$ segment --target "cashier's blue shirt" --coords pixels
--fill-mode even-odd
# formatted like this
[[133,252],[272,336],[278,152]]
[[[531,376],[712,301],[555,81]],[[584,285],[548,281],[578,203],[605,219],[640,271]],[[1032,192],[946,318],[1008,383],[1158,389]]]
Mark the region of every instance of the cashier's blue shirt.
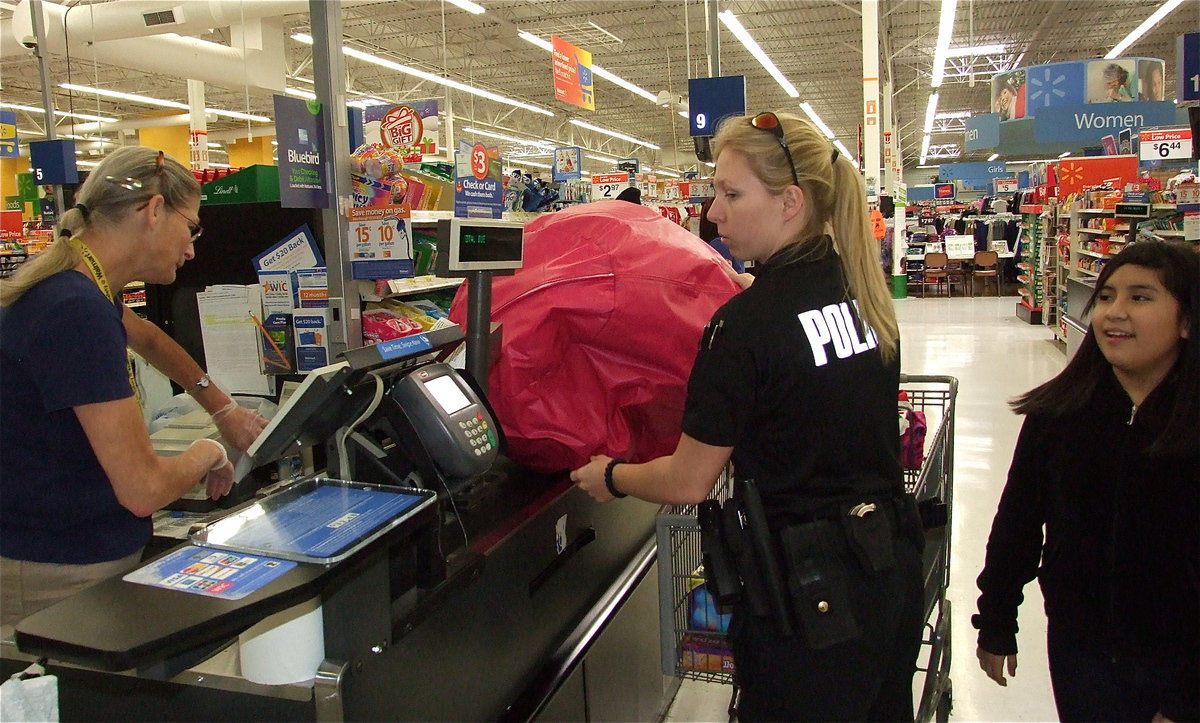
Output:
[[65,271],[50,277],[28,291],[15,304],[0,309],[0,556],[36,562],[87,564],[115,560],[130,555],[148,542],[153,531],[150,518],[138,518],[121,506],[75,414],[72,407],[132,397],[126,365],[126,337],[119,308],[102,294],[92,279],[76,271]]

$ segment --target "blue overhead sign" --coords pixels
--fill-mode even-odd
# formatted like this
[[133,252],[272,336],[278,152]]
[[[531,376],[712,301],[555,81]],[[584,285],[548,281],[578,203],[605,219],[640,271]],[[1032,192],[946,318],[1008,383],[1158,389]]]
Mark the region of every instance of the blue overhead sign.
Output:
[[1177,53],[1177,95],[1180,103],[1200,102],[1200,31],[1178,35],[1176,47]]
[[983,161],[973,163],[963,163],[941,164],[938,170],[938,177],[944,181],[960,180],[964,179],[971,180],[978,180],[1009,176],[1005,162],[988,163]]
[[996,113],[989,113],[970,117],[965,120],[966,131],[965,136],[965,148],[967,152],[996,148],[1000,142],[1000,115]]
[[1087,145],[1099,145],[1103,137],[1109,135],[1117,137],[1124,129],[1136,134],[1141,128],[1173,124],[1175,120],[1175,105],[1170,101],[1152,102],[1133,102],[1119,103],[1094,103],[1076,106],[1049,107],[1039,110],[1034,128],[1034,137],[1040,143],[1069,142]]
[[689,135],[694,136],[715,136],[720,121],[729,116],[740,116],[746,114],[745,77],[741,75],[706,78],[692,78],[688,80],[689,92]]
[[75,146],[73,140],[45,140],[29,142],[30,164],[37,185],[57,185],[78,183],[79,179],[75,153]]

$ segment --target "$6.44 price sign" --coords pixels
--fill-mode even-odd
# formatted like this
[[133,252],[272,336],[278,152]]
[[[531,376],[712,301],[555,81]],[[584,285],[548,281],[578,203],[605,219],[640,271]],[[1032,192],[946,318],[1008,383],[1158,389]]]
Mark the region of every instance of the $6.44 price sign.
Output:
[[1139,156],[1141,160],[1163,160],[1190,159],[1193,141],[1190,128],[1180,128],[1157,130],[1146,130],[1140,132],[1140,151]]

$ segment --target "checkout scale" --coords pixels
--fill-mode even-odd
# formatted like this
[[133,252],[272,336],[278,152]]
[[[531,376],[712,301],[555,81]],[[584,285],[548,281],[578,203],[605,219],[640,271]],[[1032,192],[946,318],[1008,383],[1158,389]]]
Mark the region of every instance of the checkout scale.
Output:
[[[469,366],[486,372],[487,351],[501,330],[489,321],[491,269],[520,267],[520,224],[459,219],[439,224],[439,241],[448,245],[438,275],[469,275],[471,294],[489,303],[470,303],[469,336],[456,327],[346,351],[339,362],[308,375],[248,452],[255,468],[266,469],[304,444],[324,447],[327,466],[322,475],[248,490],[261,475],[247,474],[236,493],[246,500],[190,529],[188,542],[23,620],[0,650],[5,677],[40,659],[58,679],[62,720],[233,720],[526,719],[577,708],[566,680],[598,631],[629,594],[632,574],[640,580],[649,569],[656,507],[644,503],[596,505],[563,474],[545,476],[520,467],[503,456],[504,439],[480,385],[445,362],[465,340]],[[453,251],[465,236],[473,248]]]

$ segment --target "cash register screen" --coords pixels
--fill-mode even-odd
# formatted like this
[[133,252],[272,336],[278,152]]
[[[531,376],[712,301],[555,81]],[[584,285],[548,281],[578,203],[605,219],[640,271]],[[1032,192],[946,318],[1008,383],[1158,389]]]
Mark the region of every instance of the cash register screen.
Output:
[[453,414],[470,405],[471,403],[451,376],[440,376],[425,382],[425,388],[441,407],[447,415]]

